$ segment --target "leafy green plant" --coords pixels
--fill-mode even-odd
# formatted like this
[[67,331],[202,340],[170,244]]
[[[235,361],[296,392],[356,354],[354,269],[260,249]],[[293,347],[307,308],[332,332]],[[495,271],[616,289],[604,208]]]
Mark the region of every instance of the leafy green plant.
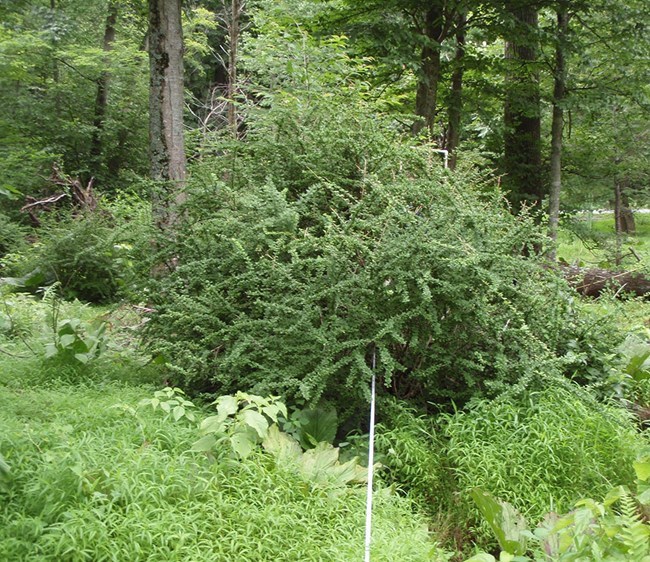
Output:
[[[612,489],[600,503],[591,499],[582,499],[576,502],[573,510],[562,517],[551,512],[532,534],[528,529],[525,521],[510,504],[495,499],[491,494],[479,489],[473,490],[472,497],[496,536],[503,551],[500,557],[501,561],[514,561],[547,560],[557,562],[565,562],[581,560],[607,561],[646,562],[650,559],[650,526],[645,511],[650,505],[650,456],[646,455],[633,462],[636,475],[637,496],[624,486]],[[481,553],[471,558],[466,562],[494,562],[495,558],[489,554]],[[536,543],[531,557],[524,556],[527,551],[527,544]]]
[[333,443],[336,436],[338,425],[338,418],[336,410],[332,405],[322,404],[315,407],[300,407],[292,409],[288,419],[280,419],[280,424],[283,431],[295,437],[299,442],[302,448],[306,450],[316,446],[320,443]]
[[167,387],[162,390],[155,391],[153,397],[143,399],[137,404],[140,406],[151,406],[153,410],[159,409],[167,415],[177,421],[184,418],[192,422],[196,422],[196,416],[192,410],[196,407],[193,403],[185,398],[185,394],[180,388],[172,387]]
[[287,416],[286,406],[276,397],[265,397],[239,392],[235,395],[226,395],[218,397],[213,403],[218,411],[217,415],[207,417],[200,423],[200,431],[203,436],[193,444],[191,450],[199,452],[212,452],[218,449],[221,444],[228,443],[232,452],[239,458],[246,458],[252,453],[256,445],[260,444],[267,435],[270,425],[277,422],[280,414]]
[[527,523],[521,514],[510,504],[496,499],[488,492],[479,488],[475,488],[470,492],[472,498],[497,539],[502,550],[511,555],[519,556],[525,554],[527,542]]
[[132,286],[142,273],[143,265],[151,251],[148,214],[142,209],[144,202],[136,197],[116,196],[115,200],[103,202],[94,212],[76,213],[61,211],[42,219],[42,226],[33,232],[35,242],[14,258],[9,269],[13,277],[6,280],[21,288],[32,291],[58,282],[61,297],[71,300],[77,298],[83,301],[97,303],[110,302],[132,290]]
[[45,345],[45,358],[60,360],[64,362],[77,362],[85,365],[100,356],[107,346],[106,323],[102,321],[95,324],[89,324],[77,318],[59,320],[56,324],[53,341]]
[[364,483],[367,479],[367,469],[358,464],[358,458],[353,458],[343,463],[339,461],[339,449],[326,442],[321,442],[311,446],[304,453],[300,447],[298,441],[288,434],[279,430],[278,426],[274,424],[270,427],[266,436],[262,443],[265,450],[273,455],[280,468],[298,472],[304,479],[315,484],[335,486],[344,486],[351,483]]

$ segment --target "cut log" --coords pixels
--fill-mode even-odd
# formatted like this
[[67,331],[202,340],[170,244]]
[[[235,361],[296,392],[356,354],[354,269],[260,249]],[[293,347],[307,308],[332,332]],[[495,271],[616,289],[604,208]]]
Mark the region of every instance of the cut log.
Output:
[[562,273],[569,283],[582,295],[592,297],[598,297],[604,290],[609,289],[617,292],[626,293],[631,293],[637,296],[646,296],[650,294],[650,278],[642,273],[625,271],[618,272],[597,268],[582,268],[575,266],[561,266]]

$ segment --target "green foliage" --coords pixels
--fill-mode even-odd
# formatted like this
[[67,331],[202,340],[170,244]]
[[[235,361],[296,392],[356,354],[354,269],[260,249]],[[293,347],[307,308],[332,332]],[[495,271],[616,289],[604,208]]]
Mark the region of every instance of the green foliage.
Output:
[[332,487],[342,487],[349,484],[366,482],[367,478],[367,469],[357,464],[359,459],[355,457],[343,463],[339,461],[339,449],[326,442],[321,442],[302,452],[298,442],[290,435],[279,430],[276,424],[270,426],[262,444],[265,450],[274,456],[279,468],[297,473],[306,481],[318,485]]
[[[602,503],[589,499],[582,499],[575,503],[575,509],[562,517],[550,512],[541,524],[535,529],[534,534],[527,530],[523,519],[510,504],[496,500],[488,493],[478,489],[472,492],[472,496],[497,537],[502,550],[500,560],[519,560],[523,562],[533,560],[549,560],[564,562],[580,560],[646,562],[650,559],[650,526],[643,512],[649,505],[647,494],[635,496],[623,485],[608,492]],[[647,488],[650,475],[650,456],[646,455],[639,458],[634,464],[639,492]],[[471,558],[466,562],[494,562],[495,558],[484,553]],[[537,543],[533,551],[533,558],[525,557],[527,538]],[[512,515],[504,517],[508,512]],[[513,517],[517,520],[513,525]]]
[[94,326],[89,325],[76,318],[57,320],[54,333],[54,341],[45,345],[45,359],[54,359],[64,362],[76,361],[84,365],[100,356],[106,347],[106,322],[100,322]]
[[420,416],[397,401],[385,400],[380,403],[379,412],[388,419],[377,425],[375,441],[378,460],[384,468],[382,478],[404,490],[418,506],[430,515],[439,514],[448,498],[450,489],[453,485],[448,479],[442,465],[444,454],[443,444],[436,434],[434,420],[430,417]]
[[314,407],[294,408],[289,416],[286,420],[281,420],[282,430],[295,437],[299,442],[302,448],[306,450],[315,446],[319,443],[333,443],[338,429],[338,416],[336,410],[333,406],[326,404],[321,404]]
[[[0,488],[0,558],[19,562],[37,559],[52,562],[79,560],[184,561],[242,560],[248,562],[363,559],[364,490],[340,486],[334,494],[330,486],[315,486],[295,470],[280,469],[272,456],[258,451],[243,461],[227,465],[211,464],[201,456],[187,453],[197,431],[187,423],[161,423],[159,412],[147,407],[138,409],[136,417],[113,406],[116,402],[135,403],[150,394],[150,389],[107,382],[97,385],[58,386],[43,390],[30,384],[13,389],[0,384],[0,448],[12,470]],[[413,514],[407,501],[381,489],[375,498],[372,558],[384,562],[447,559],[431,540],[424,520]]]
[[643,270],[650,254],[649,242],[650,238],[650,218],[646,214],[634,213],[634,217],[636,229],[635,233],[621,235],[620,266],[615,265],[618,251],[614,222],[614,213],[606,213],[595,215],[590,211],[584,211],[577,214],[564,221],[559,236],[558,256],[561,260],[584,267],[594,266],[612,269]]
[[63,294],[67,299],[78,298],[92,302],[106,301],[114,298],[129,271],[127,250],[117,242],[113,225],[102,216],[76,217],[56,223],[50,224],[45,232],[41,234],[35,257],[43,272],[60,283]]
[[[457,506],[465,520],[478,520],[473,507],[468,503],[470,491],[478,486],[511,503],[530,520],[539,520],[547,511],[568,509],[579,497],[591,494],[605,493],[615,483],[632,484],[634,477],[631,466],[636,456],[647,444],[646,439],[638,433],[630,418],[621,410],[595,401],[589,394],[574,387],[561,386],[515,398],[476,402],[470,409],[447,417],[443,430],[449,441],[445,453],[456,480],[462,502]],[[484,530],[478,532],[481,537],[487,537]]]
[[207,417],[200,424],[201,438],[193,444],[191,450],[199,452],[219,453],[219,449],[225,442],[230,452],[240,459],[248,457],[265,438],[272,423],[277,423],[279,414],[287,416],[286,406],[276,397],[267,398],[241,392],[234,395],[224,395],[217,398],[213,403],[217,409],[217,415]]
[[568,293],[564,284],[519,251],[539,238],[530,220],[512,217],[481,175],[472,170],[449,176],[433,163],[427,172],[432,179],[395,180],[383,186],[370,176],[356,182],[363,195],[360,199],[330,182],[316,182],[295,201],[270,183],[262,187],[230,188],[216,181],[194,196],[186,212],[186,220],[170,252],[180,264],[168,277],[153,282],[149,291],[156,310],[145,330],[152,352],[168,358],[176,382],[196,388],[231,392],[243,387],[259,394],[274,393],[301,397],[316,402],[323,396],[333,400],[341,414],[366,398],[370,372],[366,355],[376,344],[380,373],[401,393],[419,393],[422,400],[455,397],[463,401],[472,394],[500,389],[524,375],[534,378],[554,370],[552,353],[567,315]]
[[192,409],[196,407],[193,403],[185,398],[185,393],[179,388],[166,387],[162,390],[154,392],[153,398],[142,399],[138,404],[140,406],[151,406],[153,410],[159,409],[165,413],[167,418],[172,418],[176,421],[185,418],[192,422],[196,421],[196,417]]
[[[27,233],[27,229],[11,219],[7,214],[0,212],[0,257],[4,257],[8,253],[22,250],[26,247],[25,237]],[[4,269],[4,264],[1,265]]]
[[523,555],[526,551],[527,539],[526,535],[527,527],[525,520],[509,503],[497,500],[488,492],[479,488],[474,488],[470,493],[481,514],[490,527],[497,539],[500,547],[508,553],[515,555]]
[[[41,2],[18,2],[4,3],[5,14],[0,32],[0,136],[5,141],[0,148],[0,176],[3,182],[26,195],[35,195],[42,190],[42,176],[47,176],[54,162],[59,163],[66,172],[89,179],[92,175],[103,188],[112,189],[126,181],[125,172],[146,174],[147,57],[140,47],[141,35],[146,26],[133,5],[125,2],[114,2],[119,8],[115,27],[116,35],[109,54],[103,49],[104,27],[108,13],[108,2],[73,2],[46,6]],[[98,81],[108,75],[108,103],[100,116],[97,109]]]
[[5,256],[6,272],[17,276],[4,281],[23,289],[34,291],[40,287],[58,282],[62,296],[67,299],[78,298],[87,302],[108,302],[130,293],[149,263],[146,255],[150,254],[151,218],[145,202],[137,197],[121,194],[111,201],[103,201],[98,210],[81,214],[62,212],[42,219],[43,225],[31,235],[36,239],[32,246],[18,254]]

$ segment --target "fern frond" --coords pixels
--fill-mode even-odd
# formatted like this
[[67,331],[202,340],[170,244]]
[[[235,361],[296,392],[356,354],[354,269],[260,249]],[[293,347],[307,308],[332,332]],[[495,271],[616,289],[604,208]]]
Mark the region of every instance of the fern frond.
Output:
[[620,512],[619,517],[621,528],[619,539],[627,555],[629,562],[643,562],[650,553],[650,526],[643,521],[639,513],[636,501],[630,494],[624,494],[620,500]]

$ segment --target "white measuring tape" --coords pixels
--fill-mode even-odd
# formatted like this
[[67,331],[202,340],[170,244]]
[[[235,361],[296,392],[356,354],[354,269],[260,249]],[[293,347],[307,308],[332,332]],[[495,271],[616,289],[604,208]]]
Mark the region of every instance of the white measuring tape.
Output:
[[376,349],[373,349],[372,364],[371,403],[369,429],[368,475],[367,491],[366,510],[365,543],[365,562],[370,562],[371,537],[372,525],[373,480],[374,472],[374,441],[375,419],[376,378],[375,376],[376,360]]

